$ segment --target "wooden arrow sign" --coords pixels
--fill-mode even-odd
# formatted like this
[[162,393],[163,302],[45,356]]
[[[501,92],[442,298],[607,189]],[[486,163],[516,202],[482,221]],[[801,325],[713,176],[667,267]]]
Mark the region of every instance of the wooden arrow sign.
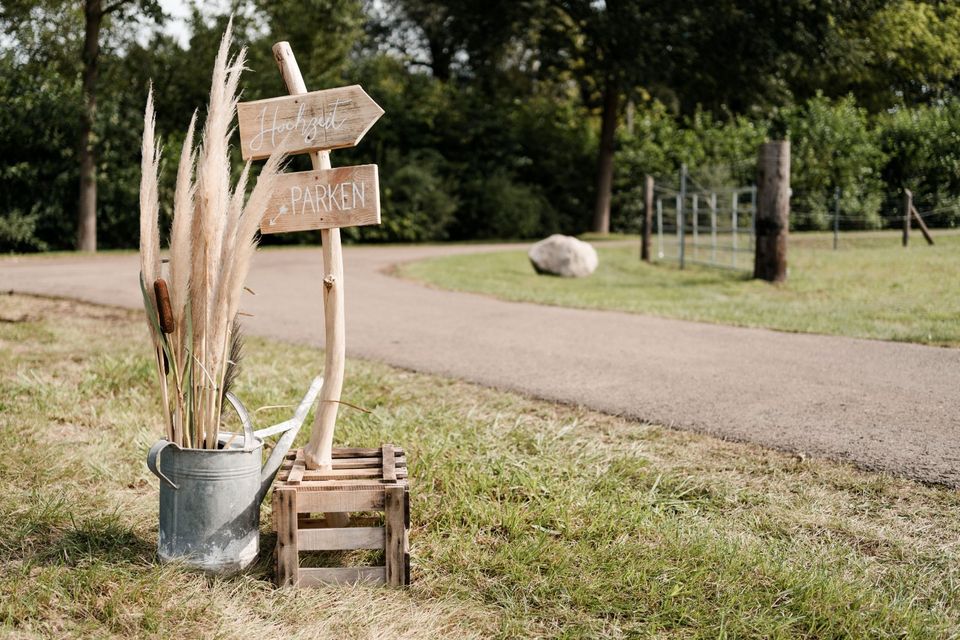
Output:
[[355,146],[384,112],[358,85],[242,103],[237,105],[242,156],[245,160],[268,158],[273,150],[287,140],[287,152],[291,154]]
[[367,225],[380,223],[380,210],[378,172],[377,165],[360,166],[282,174],[278,177],[273,193],[261,222],[260,231],[264,234]]

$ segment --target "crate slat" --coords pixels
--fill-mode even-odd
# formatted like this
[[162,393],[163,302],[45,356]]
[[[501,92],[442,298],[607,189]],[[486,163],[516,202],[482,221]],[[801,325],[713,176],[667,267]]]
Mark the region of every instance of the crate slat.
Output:
[[[347,469],[370,468],[378,469],[382,467],[382,458],[376,457],[359,457],[355,458],[337,458],[333,460],[333,469]],[[395,456],[395,467],[404,469],[407,465],[405,456]],[[279,469],[288,471],[293,467],[294,459],[286,458]]]
[[376,567],[346,567],[324,568],[300,568],[299,573],[299,586],[314,586],[324,584],[332,584],[337,585],[362,583],[385,584],[386,580],[385,575],[385,566]]
[[331,512],[345,512],[379,510],[384,510],[384,494],[382,490],[350,491],[310,491],[298,492],[296,507],[298,513]]
[[397,474],[394,448],[392,444],[385,444],[382,448],[382,457],[383,461],[382,468],[382,476],[385,481],[389,482],[393,482],[397,480]]
[[383,527],[314,528],[307,529],[301,527],[298,533],[298,546],[300,551],[372,549],[379,550],[384,549],[385,540]]

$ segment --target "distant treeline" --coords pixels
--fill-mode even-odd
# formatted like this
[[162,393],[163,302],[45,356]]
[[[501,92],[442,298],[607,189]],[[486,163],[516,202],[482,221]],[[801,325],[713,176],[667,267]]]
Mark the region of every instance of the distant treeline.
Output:
[[[243,100],[285,94],[270,53],[273,41],[290,40],[310,89],[360,83],[387,112],[356,149],[334,151],[333,165],[379,163],[384,224],[344,232],[350,240],[389,241],[538,237],[553,232],[635,229],[644,173],[674,187],[682,162],[703,189],[752,184],[758,146],[766,137],[792,140],[794,229],[826,229],[839,187],[845,228],[895,226],[900,188],[908,186],[932,225],[953,226],[960,221],[960,8],[953,3],[873,0],[683,2],[406,0],[249,0],[234,7],[239,40],[250,48]],[[70,249],[77,238],[78,155],[84,109],[84,3],[12,0],[0,10],[0,251]],[[191,112],[206,105],[210,65],[228,16],[192,13],[186,49],[160,29],[166,19],[152,0],[119,2],[103,23],[93,136],[98,184],[97,226],[100,248],[136,246],[138,233],[139,145],[147,86],[152,79],[165,157],[161,201],[171,202],[176,160]],[[269,242],[315,242],[317,233],[270,237]],[[291,169],[308,168],[304,158],[294,158]],[[608,209],[597,193],[611,192]]]

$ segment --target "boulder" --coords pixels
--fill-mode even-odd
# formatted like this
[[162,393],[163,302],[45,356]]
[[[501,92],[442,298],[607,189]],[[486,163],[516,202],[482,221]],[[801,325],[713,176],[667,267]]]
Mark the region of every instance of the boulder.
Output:
[[555,234],[534,244],[528,252],[529,259],[537,273],[543,275],[553,275],[565,277],[584,277],[590,275],[596,268],[598,264],[598,257],[596,251],[591,245],[576,238],[559,234]]

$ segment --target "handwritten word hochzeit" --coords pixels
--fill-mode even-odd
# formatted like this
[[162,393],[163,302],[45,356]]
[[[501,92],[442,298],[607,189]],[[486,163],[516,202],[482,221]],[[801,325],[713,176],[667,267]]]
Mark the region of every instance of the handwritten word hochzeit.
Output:
[[287,134],[294,131],[299,131],[304,143],[308,144],[316,141],[319,134],[328,130],[338,130],[342,128],[346,120],[337,118],[337,111],[339,107],[345,107],[351,104],[352,100],[336,98],[330,107],[330,115],[305,117],[306,104],[300,105],[295,119],[277,124],[279,106],[273,108],[272,122],[267,123],[267,113],[268,107],[264,106],[259,115],[260,131],[250,139],[249,148],[255,152],[261,150],[268,134],[271,148],[276,146],[278,133],[282,138]]

